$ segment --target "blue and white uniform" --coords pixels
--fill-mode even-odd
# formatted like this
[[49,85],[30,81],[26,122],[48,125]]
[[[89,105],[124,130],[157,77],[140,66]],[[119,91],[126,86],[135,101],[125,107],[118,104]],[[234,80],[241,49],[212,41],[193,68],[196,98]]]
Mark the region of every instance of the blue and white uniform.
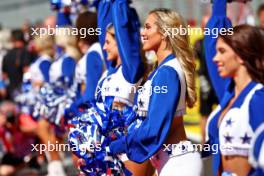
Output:
[[[217,38],[212,35],[206,35],[205,38],[206,60],[209,73],[214,88],[220,103],[216,109],[211,114],[208,120],[206,129],[207,133],[206,137],[207,143],[211,145],[215,144],[219,145],[217,153],[213,154],[213,174],[216,176],[220,168],[221,160],[221,155],[229,156],[236,155],[248,157],[250,147],[252,143],[252,139],[254,136],[256,128],[264,121],[262,109],[264,106],[263,97],[264,99],[264,89],[262,84],[252,81],[245,87],[224,116],[219,126],[218,125],[219,118],[225,108],[234,96],[234,83],[232,79],[224,79],[220,77],[217,71],[216,64],[213,63],[213,58],[216,53],[216,44]],[[207,28],[214,29],[228,28],[232,27],[230,22],[226,15],[226,0],[214,0],[212,16],[207,25]],[[204,155],[212,154],[209,152],[205,152]]]
[[[40,84],[48,83],[49,81],[49,70],[51,63],[51,58],[47,55],[43,55],[39,57],[30,65],[28,72],[24,73],[23,77],[22,92],[22,93],[18,95],[15,99],[15,100],[18,104],[20,106],[21,112],[25,114],[32,115],[34,111],[35,106],[37,102],[37,94],[39,93]],[[39,86],[36,86],[36,84],[39,85]]]
[[[118,0],[113,3],[112,10],[113,16],[117,17],[113,20],[114,24],[118,49],[120,55],[121,61],[121,65],[113,67],[110,66],[107,72],[104,73],[102,77],[98,83],[96,94],[96,107],[100,112],[104,112],[102,120],[107,119],[105,122],[108,124],[104,127],[104,123],[97,123],[101,120],[97,112],[90,114],[90,118],[94,119],[95,117],[99,117],[93,123],[87,126],[92,126],[91,130],[99,127],[107,139],[111,140],[113,134],[117,134],[117,138],[124,133],[118,130],[126,127],[123,123],[123,113],[132,112],[132,107],[134,100],[134,96],[137,88],[143,75],[142,64],[140,54],[140,43],[139,26],[138,19],[134,11],[128,6],[127,1]],[[130,18],[123,18],[123,22],[130,24],[128,25],[123,25],[119,24],[120,18],[122,18],[116,14],[121,12]],[[126,105],[124,105],[121,110],[120,107],[112,107],[112,102],[121,102]],[[83,129],[84,136],[89,136],[90,130],[88,130],[84,127],[80,127],[81,131]],[[80,133],[76,128],[74,132],[73,130],[69,135],[70,136],[74,135],[74,133]],[[78,139],[70,138],[70,143],[77,142]],[[122,6],[122,11],[117,7],[118,5]],[[132,36],[129,40],[127,39],[129,35]],[[98,127],[94,127],[95,123]],[[92,166],[88,164],[87,167]],[[84,119],[81,116],[80,119]],[[103,161],[106,163],[108,161]],[[89,115],[89,109],[88,112]]]
[[74,59],[66,54],[63,54],[63,55],[55,60],[51,65],[49,73],[50,81],[50,83],[55,83],[59,81],[61,81],[68,86],[72,85],[75,73],[75,69],[76,63]]
[[91,46],[77,64],[76,69],[75,78],[77,82],[77,84],[81,84],[84,83],[85,85],[85,90],[83,94],[74,102],[77,106],[84,102],[94,100],[95,93],[98,82],[103,73],[104,69],[105,71],[105,66],[103,56],[102,49],[99,43],[95,43],[91,45]]
[[[187,173],[191,171],[181,163],[185,163],[197,167],[195,174],[198,175],[201,170],[201,164],[199,155],[191,150],[191,145],[188,141],[181,143],[189,149],[185,151],[177,150],[178,154],[174,154],[174,159],[167,153],[162,150],[165,141],[169,132],[173,118],[184,115],[186,108],[185,95],[186,97],[186,86],[185,77],[177,58],[172,54],[165,58],[155,70],[150,74],[141,91],[139,91],[137,98],[138,114],[143,120],[141,124],[139,122],[136,129],[135,129],[119,140],[112,142],[109,147],[111,153],[115,154],[126,153],[130,160],[140,163],[151,158],[153,164],[157,169],[160,175],[175,174],[174,170],[179,172],[182,175],[195,175],[192,173]],[[158,155],[160,156],[160,161],[157,161]],[[180,157],[181,154],[184,157]]]
[[49,73],[50,79],[49,85],[42,89],[41,93],[44,93],[44,99],[40,100],[46,102],[42,108],[41,104],[44,104],[40,102],[40,105],[36,107],[37,115],[40,114],[48,119],[52,123],[56,124],[61,129],[62,118],[65,114],[65,109],[70,106],[73,102],[73,100],[76,96],[76,89],[73,84],[74,82],[75,68],[76,64],[74,59],[66,54],[64,54],[54,61],[51,65]]
[[[107,97],[114,97],[113,101],[121,102],[131,106],[133,105],[135,91],[143,74],[143,65],[141,61],[140,50],[139,20],[137,15],[135,11],[129,7],[127,0],[116,0],[109,8],[112,10],[113,20],[118,48],[119,53],[121,58],[122,64],[114,69],[110,68],[108,72],[107,77],[98,85],[101,86],[101,92],[100,90],[103,100]],[[123,13],[125,16],[120,17],[119,13]],[[131,26],[125,24],[130,24]]]
[[34,82],[49,82],[49,71],[51,64],[51,58],[49,56],[45,55],[42,55],[44,56],[40,56],[33,64],[32,63],[29,69],[29,72],[31,76],[31,81]]

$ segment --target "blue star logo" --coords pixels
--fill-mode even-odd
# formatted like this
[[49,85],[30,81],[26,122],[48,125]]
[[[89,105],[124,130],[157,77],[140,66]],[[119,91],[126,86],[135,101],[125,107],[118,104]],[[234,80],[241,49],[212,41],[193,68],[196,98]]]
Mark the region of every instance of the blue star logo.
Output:
[[107,81],[110,81],[111,79],[111,77],[109,77],[108,76]]
[[227,133],[228,134],[224,136],[225,140],[225,143],[232,143],[232,141],[233,137],[232,137]]
[[109,91],[109,87],[105,87],[105,91]]
[[245,143],[250,144],[251,139],[252,138],[248,136],[246,132],[244,136],[245,137],[240,137],[242,141],[242,144],[247,144]]
[[228,126],[232,127],[231,126],[233,122],[231,118],[227,120],[226,123],[226,127]]
[[144,106],[144,102],[140,99],[139,100],[139,106],[142,107]]

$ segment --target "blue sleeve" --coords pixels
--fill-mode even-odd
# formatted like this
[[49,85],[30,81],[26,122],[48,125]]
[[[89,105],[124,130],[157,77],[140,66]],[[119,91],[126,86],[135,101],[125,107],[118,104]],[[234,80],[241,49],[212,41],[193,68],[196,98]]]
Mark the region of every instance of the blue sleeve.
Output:
[[220,100],[224,93],[228,79],[224,79],[219,76],[218,71],[216,64],[213,61],[213,59],[216,54],[216,46],[217,36],[213,34],[212,29],[213,31],[216,27],[217,28],[219,32],[221,28],[229,28],[233,27],[229,19],[227,18],[226,13],[226,8],[227,0],[214,0],[212,16],[207,24],[206,29],[210,30],[209,34],[205,35],[205,39],[204,41],[205,47],[206,61],[210,78],[213,86],[218,98],[218,100]]
[[251,163],[256,170],[254,171],[256,172],[255,175],[252,174],[252,176],[261,176],[264,175],[264,155],[261,153],[263,153],[264,143],[264,123],[261,125],[260,125],[256,131],[255,135],[253,139],[254,142],[253,143],[249,158],[250,158],[249,161],[251,160],[252,161]]
[[133,131],[119,140],[112,142],[109,147],[111,153],[115,154],[122,153],[126,153],[129,159],[136,162],[140,163],[150,158],[153,154],[157,152],[163,144],[168,135],[171,124],[174,117],[175,111],[179,101],[180,93],[180,83],[178,75],[175,70],[169,67],[166,67],[159,70],[152,83],[152,89],[156,86],[162,87],[163,86],[167,86],[167,93],[159,93],[155,92],[151,95],[150,100],[148,115],[139,128]]
[[137,83],[143,75],[143,65],[141,61],[140,42],[140,31],[139,33],[140,25],[139,20],[135,9],[130,8],[127,0],[116,0],[113,4],[112,10],[113,16],[113,21],[115,29],[116,38],[118,46],[118,50],[122,61],[122,72],[126,80],[131,83]]
[[87,57],[86,68],[86,82],[85,91],[83,95],[83,101],[90,101],[94,100],[95,96],[95,93],[98,82],[99,81],[103,71],[103,63],[101,57],[97,52],[93,51],[94,52],[90,52]]
[[250,124],[254,132],[259,126],[260,125],[264,123],[264,116],[263,112],[264,102],[264,88],[263,88],[260,90],[256,91],[252,98],[250,102],[249,108],[250,118]]
[[58,12],[57,14],[56,25],[59,27],[67,26],[67,25],[71,26],[72,24],[70,17],[70,14],[65,13],[61,12]]
[[46,60],[44,62],[43,60],[40,64],[40,69],[42,74],[44,78],[45,83],[46,82],[49,82],[49,71],[51,64],[51,62]]
[[[99,35],[99,41],[101,45],[102,49],[103,47],[105,42],[106,30],[108,24],[111,23],[112,23],[112,16],[111,5],[111,1],[100,1],[98,7],[98,28],[101,29],[101,35]],[[112,62],[108,61],[107,58],[107,54],[105,50],[103,50],[104,60],[106,64],[107,68],[108,69],[112,64]]]
[[65,81],[71,83],[69,84],[73,83],[74,76],[75,72],[75,68],[76,64],[74,59],[70,57],[65,57],[67,58],[64,58],[62,65],[62,77]]

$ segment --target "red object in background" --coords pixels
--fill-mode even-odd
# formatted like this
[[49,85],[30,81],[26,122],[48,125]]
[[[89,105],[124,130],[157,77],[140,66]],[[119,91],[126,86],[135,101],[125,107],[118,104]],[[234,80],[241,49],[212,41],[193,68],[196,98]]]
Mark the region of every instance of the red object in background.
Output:
[[[245,3],[253,0],[229,0],[226,2],[240,2]],[[214,0],[211,1],[213,2]]]
[[195,27],[196,26],[196,22],[195,19],[190,19],[187,21],[189,23],[187,24],[191,26],[189,27]]
[[230,2],[244,2],[242,3],[248,2],[253,0],[230,0]]
[[0,139],[3,143],[5,152],[7,153],[8,152],[12,152],[13,150],[12,146],[12,142],[11,142],[9,137],[7,136],[10,136],[4,127],[0,127]]
[[107,171],[106,175],[109,176],[113,175],[112,174],[112,172],[110,168],[108,168]]
[[26,114],[21,114],[19,117],[19,123],[21,127],[23,127],[32,129],[36,129],[37,127],[37,122],[33,120],[31,116]]

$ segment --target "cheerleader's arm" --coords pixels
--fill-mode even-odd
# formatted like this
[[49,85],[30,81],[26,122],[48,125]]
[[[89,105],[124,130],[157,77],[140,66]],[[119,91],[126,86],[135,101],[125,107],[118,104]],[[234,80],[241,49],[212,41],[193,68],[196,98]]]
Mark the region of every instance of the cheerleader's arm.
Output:
[[[111,1],[100,1],[98,7],[97,17],[98,25],[99,30],[100,28],[101,34],[97,37],[99,37],[99,41],[102,49],[103,47],[105,42],[106,30],[108,24],[112,23],[112,16],[111,5]],[[104,60],[106,64],[108,70],[112,65],[112,62],[107,60],[107,54],[105,50],[103,50]]]
[[115,33],[118,46],[118,50],[122,61],[122,72],[125,78],[128,82],[133,84],[138,82],[143,75],[143,65],[141,60],[140,39],[140,30],[139,32],[140,26],[139,19],[136,12],[134,8],[130,8],[127,0],[116,0],[113,4],[112,8],[114,28],[115,28]]
[[154,90],[155,86],[162,88],[162,86],[166,86],[167,92],[159,93],[153,93],[150,100],[148,115],[139,128],[133,130],[125,136],[119,140],[112,142],[109,147],[110,153],[117,154],[122,153],[126,153],[129,159],[138,163],[143,162],[148,159],[156,153],[161,148],[169,133],[170,128],[172,121],[174,117],[175,111],[179,101],[180,93],[180,83],[178,75],[175,70],[169,67],[164,66],[167,68],[162,68],[155,77],[152,84],[152,90]]
[[216,64],[213,61],[214,56],[215,58],[216,53],[216,49],[217,35],[213,32],[216,28],[219,31],[224,28],[231,28],[232,26],[230,20],[226,17],[227,0],[214,0],[213,5],[213,10],[212,15],[209,21],[206,26],[205,33],[204,43],[205,47],[206,61],[210,78],[213,86],[217,95],[219,101],[223,97],[228,79],[224,79],[219,76]]
[[250,102],[249,109],[250,116],[249,121],[249,122],[251,126],[254,131],[262,124],[264,123],[264,115],[263,111],[264,103],[264,88],[260,89],[261,90],[256,91],[252,98]]
[[62,79],[64,80],[67,85],[71,85],[73,82],[74,77],[75,73],[75,68],[76,64],[73,58],[69,57],[65,57],[67,58],[64,58],[62,65]]
[[249,154],[249,161],[252,166],[255,170],[253,175],[263,175],[264,163],[263,151],[264,151],[264,123],[264,116],[263,111],[264,103],[263,98],[264,100],[264,88],[261,89],[256,91],[251,100],[250,99],[249,110],[249,122],[251,127],[254,132],[254,137],[253,135],[251,139],[250,137],[251,145],[251,146]]
[[44,79],[43,81],[48,82],[49,82],[49,71],[51,64],[51,62],[46,60],[45,60],[41,62],[39,67]]
[[90,52],[87,57],[86,74],[86,78],[85,91],[82,98],[83,98],[83,102],[95,100],[95,93],[98,82],[103,72],[103,64],[102,60],[100,56],[97,52],[93,51],[94,52]]

